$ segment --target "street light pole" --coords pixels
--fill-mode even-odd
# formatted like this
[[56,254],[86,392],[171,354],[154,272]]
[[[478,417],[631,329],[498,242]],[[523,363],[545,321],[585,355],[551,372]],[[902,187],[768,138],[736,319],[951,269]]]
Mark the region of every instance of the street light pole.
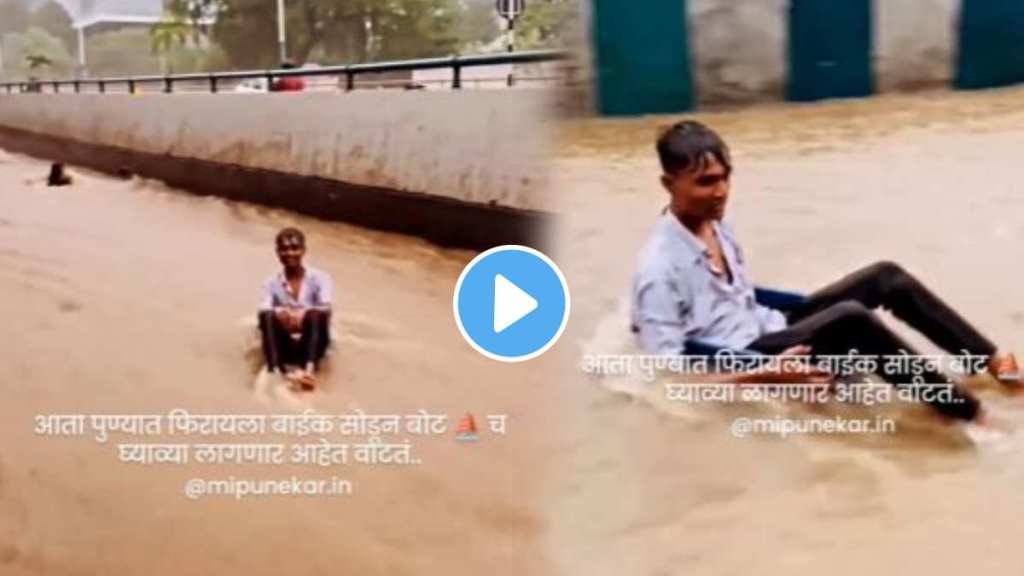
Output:
[[[507,23],[507,50],[510,54],[515,51],[515,21],[522,13],[526,7],[526,0],[496,0],[496,8],[498,15],[504,19]],[[507,85],[510,87],[514,85],[514,75],[510,72],[507,78]]]
[[496,8],[498,15],[504,19],[507,23],[507,52],[514,52],[515,48],[515,20],[526,10],[526,4],[525,0],[496,0]]
[[507,20],[508,25],[507,32],[507,50],[510,54],[515,51],[515,18]]
[[286,35],[285,20],[285,11],[284,0],[277,0],[278,39],[280,63],[284,63],[287,59]]
[[85,26],[80,26],[77,31],[78,50],[79,70],[79,75],[83,76],[86,75],[87,68],[85,34]]

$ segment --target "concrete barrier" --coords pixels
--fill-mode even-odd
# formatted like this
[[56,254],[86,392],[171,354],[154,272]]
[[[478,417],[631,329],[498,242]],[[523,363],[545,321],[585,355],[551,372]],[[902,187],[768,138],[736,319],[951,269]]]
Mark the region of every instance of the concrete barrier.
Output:
[[[750,102],[782,99],[787,73],[788,0],[688,0],[688,15],[694,44],[693,53],[698,95],[701,102],[707,104]],[[872,4],[873,28],[872,36],[874,72],[878,90],[884,92],[948,86],[953,75],[952,64],[956,44],[955,29],[960,0],[909,0],[893,2],[874,0]]]
[[544,186],[548,139],[541,118],[548,113],[549,94],[543,90],[496,91],[307,93],[301,94],[0,94],[0,147],[115,173],[122,169],[194,191],[287,207],[328,218],[424,236],[443,244],[482,246],[511,242],[537,244],[546,219]]
[[[689,63],[693,94],[681,96],[653,108],[635,104],[656,91],[635,80],[624,102],[635,113],[647,113],[668,108],[678,112],[688,109],[689,100],[695,99],[697,106],[745,104],[784,100],[791,73],[792,55],[789,51],[791,17],[795,0],[675,0],[685,11],[685,18],[679,19],[672,1],[648,5],[646,18],[668,21],[677,35],[662,33],[664,46],[683,52]],[[870,0],[870,50],[864,56],[870,59],[875,90],[879,92],[904,91],[950,86],[955,74],[954,64],[958,50],[958,22],[963,0]],[[604,74],[629,77],[630,69],[651,58],[642,43],[651,40],[645,37],[629,38],[613,15],[603,25],[587,11],[590,38],[578,47],[580,61],[604,61]],[[617,49],[602,58],[596,47],[602,34],[612,30],[626,49]],[[673,71],[660,84],[684,83]],[[684,40],[685,48],[677,48],[680,38]],[[825,59],[821,65],[833,65]]]

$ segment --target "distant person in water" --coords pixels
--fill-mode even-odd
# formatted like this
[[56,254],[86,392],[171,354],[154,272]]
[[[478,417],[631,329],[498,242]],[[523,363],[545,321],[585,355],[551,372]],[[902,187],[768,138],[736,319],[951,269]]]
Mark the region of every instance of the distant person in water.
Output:
[[64,163],[52,163],[50,171],[47,180],[47,186],[64,186],[72,184],[72,177],[66,173]]
[[[662,168],[661,183],[670,200],[641,254],[634,279],[632,299],[632,326],[645,352],[653,354],[686,354],[689,339],[697,339],[733,349],[748,349],[767,354],[806,354],[843,355],[854,349],[865,355],[918,354],[906,341],[883,323],[873,310],[883,308],[930,339],[935,344],[952,355],[967,353],[988,357],[988,371],[1003,384],[1019,384],[1020,377],[1015,356],[1000,349],[910,273],[895,263],[885,261],[866,266],[809,295],[801,306],[786,313],[758,304],[737,236],[723,219],[731,190],[732,161],[727,146],[717,133],[696,121],[683,121],[667,129],[655,144]],[[953,387],[954,401],[935,401],[931,406],[946,416],[969,421],[981,416],[980,402],[965,390]],[[914,375],[905,370],[878,374],[898,386],[912,383]],[[943,373],[931,369],[922,375],[928,384],[947,386],[952,385]],[[796,382],[805,376],[792,373],[790,382]],[[748,375],[739,375],[732,382],[743,383]]]
[[265,282],[258,315],[264,357],[268,371],[279,374],[304,389],[312,389],[316,383],[316,371],[330,341],[329,329],[333,291],[331,277],[323,271],[303,265],[306,246],[304,234],[296,228],[285,228],[276,235],[276,251],[283,269]]
[[[303,91],[306,87],[304,79],[300,76],[288,76],[281,78],[275,79],[270,86],[270,91],[274,92]],[[281,64],[281,68],[287,70],[297,69],[297,67],[292,61],[286,61]]]

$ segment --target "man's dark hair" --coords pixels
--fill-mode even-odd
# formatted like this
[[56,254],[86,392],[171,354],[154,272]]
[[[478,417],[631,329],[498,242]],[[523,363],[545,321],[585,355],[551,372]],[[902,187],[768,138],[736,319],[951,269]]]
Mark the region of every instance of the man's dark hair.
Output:
[[716,132],[699,122],[691,120],[683,120],[662,131],[657,141],[656,148],[664,173],[673,174],[684,171],[702,171],[706,168],[709,155],[723,165],[729,173],[732,169],[728,147]]
[[305,246],[305,238],[303,232],[296,228],[292,227],[281,229],[277,235],[275,241],[276,245],[280,247],[286,238],[294,238],[303,246]]

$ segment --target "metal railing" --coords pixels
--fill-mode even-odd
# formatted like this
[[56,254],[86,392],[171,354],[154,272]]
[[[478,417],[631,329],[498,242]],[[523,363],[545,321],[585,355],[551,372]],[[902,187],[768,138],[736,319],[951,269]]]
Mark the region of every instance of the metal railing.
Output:
[[[519,52],[447,57],[323,67],[159,75],[65,79],[61,80],[37,80],[0,83],[0,93],[47,92],[125,92],[133,93],[147,85],[159,85],[163,93],[174,93],[176,85],[205,86],[204,91],[215,93],[247,80],[264,79],[268,88],[277,80],[292,77],[313,78],[336,77],[339,81],[330,85],[347,92],[359,88],[358,77],[428,70],[449,69],[452,75],[444,82],[454,89],[463,89],[463,70],[489,66],[512,66],[553,62],[568,60],[568,53],[554,50],[540,50]],[[401,88],[420,88],[411,79],[396,82]],[[516,83],[516,76],[511,72],[501,78],[510,86]],[[375,86],[380,87],[384,83],[377,82]]]

